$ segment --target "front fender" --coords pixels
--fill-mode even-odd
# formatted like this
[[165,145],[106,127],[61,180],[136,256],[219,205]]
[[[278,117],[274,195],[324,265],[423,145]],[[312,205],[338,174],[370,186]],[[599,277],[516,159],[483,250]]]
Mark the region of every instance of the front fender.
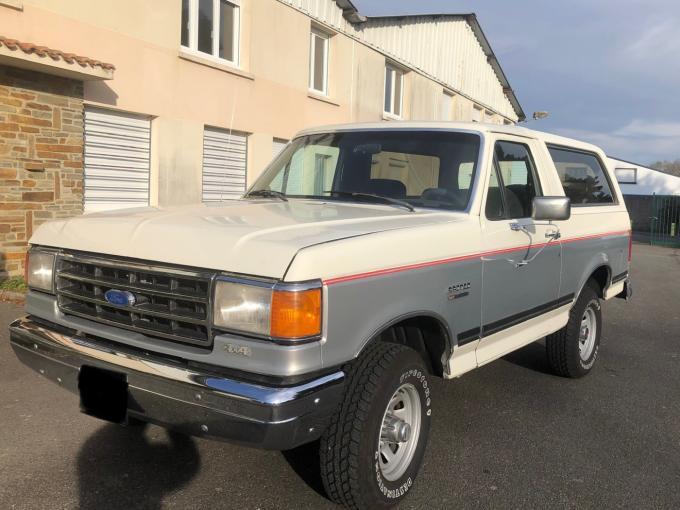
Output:
[[[387,328],[405,319],[422,316],[435,319],[441,326],[446,335],[446,348],[450,353],[456,344],[457,334],[480,326],[481,314],[481,261],[477,258],[451,264],[441,264],[391,273],[387,275],[352,280],[326,286],[327,320],[322,356],[324,366],[339,365],[356,357],[369,342]],[[454,297],[450,291],[450,286],[462,282],[466,284],[466,290]]]

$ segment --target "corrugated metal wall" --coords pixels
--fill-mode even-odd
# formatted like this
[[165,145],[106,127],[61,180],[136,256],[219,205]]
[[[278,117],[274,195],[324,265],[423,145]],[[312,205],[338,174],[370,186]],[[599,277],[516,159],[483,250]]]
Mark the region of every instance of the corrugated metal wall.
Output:
[[343,18],[342,11],[333,0],[278,0],[335,29],[359,40],[399,62],[417,70],[434,79],[511,119],[517,119],[517,115],[505,94],[502,86],[470,25],[463,18],[426,16],[402,18],[371,18],[367,22],[353,25]]
[[334,0],[278,0],[283,3],[287,4],[321,22],[349,35],[353,35],[355,31],[353,27],[343,16],[342,10],[337,5]]

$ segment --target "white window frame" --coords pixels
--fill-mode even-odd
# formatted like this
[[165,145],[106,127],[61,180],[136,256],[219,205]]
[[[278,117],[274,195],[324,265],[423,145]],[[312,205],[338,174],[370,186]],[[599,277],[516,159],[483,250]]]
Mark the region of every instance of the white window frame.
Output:
[[[316,28],[312,28],[310,34],[309,86],[309,91],[316,94],[328,95],[328,77],[330,48],[330,34],[324,32]],[[323,67],[322,90],[314,88],[315,74],[314,75],[316,52],[315,39],[318,38],[324,41]]]
[[[390,63],[386,63],[385,68],[383,91],[384,89],[383,102],[383,112],[385,116],[392,118],[399,119],[403,118],[404,75],[405,74],[404,70]],[[385,103],[385,98],[388,73],[392,73],[392,86],[390,92],[390,109],[393,111],[388,111],[384,109]],[[399,115],[394,113],[395,107],[395,86],[397,77],[399,77],[400,83],[399,111]]]
[[[198,50],[198,22],[199,0],[189,0],[189,47],[181,45],[182,50],[202,57],[211,59],[221,63],[227,63],[235,66],[239,66],[240,58],[240,35],[241,13],[241,0],[213,0],[213,6],[212,53],[208,53]],[[230,60],[219,56],[219,37],[221,20],[220,13],[220,1],[233,5],[235,9],[233,35],[234,59]]]

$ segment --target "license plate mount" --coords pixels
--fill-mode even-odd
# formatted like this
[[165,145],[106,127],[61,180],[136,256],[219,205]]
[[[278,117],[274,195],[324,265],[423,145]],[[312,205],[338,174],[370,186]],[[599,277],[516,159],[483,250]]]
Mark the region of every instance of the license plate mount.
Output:
[[128,385],[126,374],[91,366],[85,365],[80,368],[78,383],[80,398],[80,407],[82,412],[97,418],[117,423],[127,423]]

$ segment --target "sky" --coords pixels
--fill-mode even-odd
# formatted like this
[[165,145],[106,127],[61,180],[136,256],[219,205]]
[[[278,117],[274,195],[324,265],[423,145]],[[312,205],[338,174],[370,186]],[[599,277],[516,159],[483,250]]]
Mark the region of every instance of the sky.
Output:
[[366,16],[435,13],[475,13],[527,116],[538,110],[550,112],[548,119],[528,122],[525,126],[591,142],[601,146],[608,155],[642,164],[649,164],[655,161],[680,159],[680,0],[353,0],[359,11]]

